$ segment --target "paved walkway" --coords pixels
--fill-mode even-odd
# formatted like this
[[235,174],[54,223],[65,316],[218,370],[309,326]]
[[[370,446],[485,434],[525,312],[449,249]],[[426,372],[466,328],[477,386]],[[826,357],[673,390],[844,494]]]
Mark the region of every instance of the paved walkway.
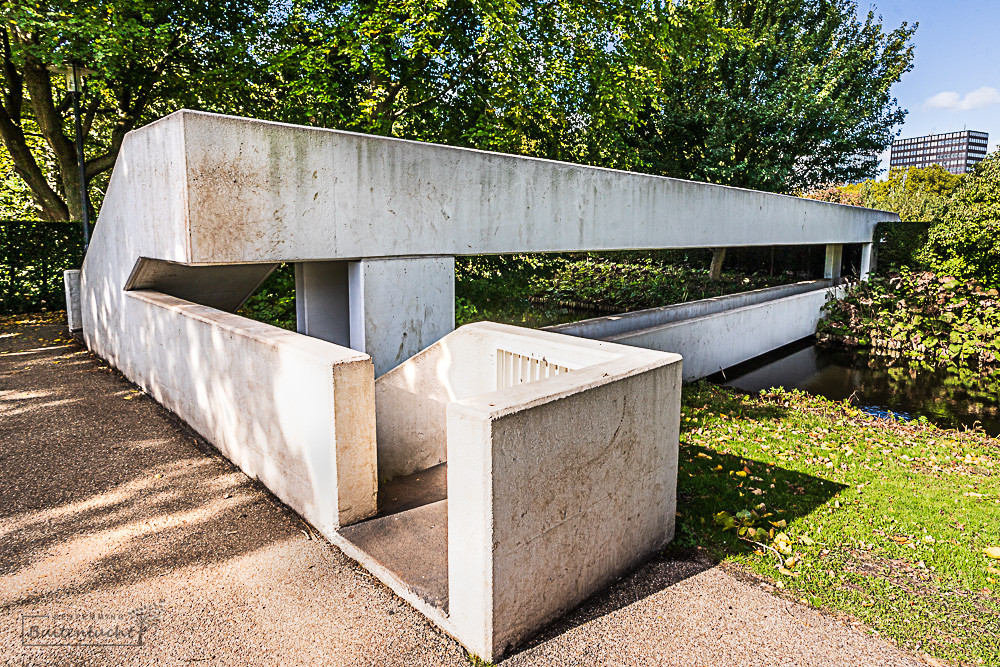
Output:
[[[469,665],[462,649],[324,540],[312,535],[300,519],[185,429],[168,412],[74,342],[59,324],[8,324],[0,326],[0,665]],[[915,665],[921,663],[888,644],[806,606],[780,599],[737,571],[694,558],[690,560],[654,560],[549,629],[530,646],[501,663],[509,666],[598,665]],[[23,646],[22,626],[50,622],[55,614],[125,614],[131,624],[137,609],[148,619],[141,646],[85,647]],[[73,627],[87,627],[86,618],[61,621]]]

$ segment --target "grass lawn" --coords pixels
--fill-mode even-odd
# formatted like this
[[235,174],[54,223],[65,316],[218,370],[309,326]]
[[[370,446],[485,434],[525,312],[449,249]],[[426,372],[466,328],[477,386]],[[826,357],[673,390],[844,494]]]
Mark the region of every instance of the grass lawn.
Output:
[[742,564],[801,601],[847,613],[902,646],[939,658],[975,664],[1000,665],[1000,560],[984,553],[987,548],[1000,548],[1000,442],[980,433],[945,431],[928,424],[878,420],[845,404],[779,389],[752,397],[701,382],[684,388],[681,428],[676,549],[701,545],[717,558]]

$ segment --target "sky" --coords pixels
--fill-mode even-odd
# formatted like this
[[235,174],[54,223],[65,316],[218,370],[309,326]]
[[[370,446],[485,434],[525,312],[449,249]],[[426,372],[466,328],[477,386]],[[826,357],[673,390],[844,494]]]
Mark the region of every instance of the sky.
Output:
[[[901,107],[909,111],[902,129],[902,138],[970,129],[989,132],[989,152],[997,150],[1000,139],[1000,0],[858,0],[858,9],[863,19],[870,7],[883,18],[883,28],[887,33],[905,22],[920,24],[913,39],[915,50],[913,67],[892,89]],[[888,168],[888,150],[882,157],[882,168]]]

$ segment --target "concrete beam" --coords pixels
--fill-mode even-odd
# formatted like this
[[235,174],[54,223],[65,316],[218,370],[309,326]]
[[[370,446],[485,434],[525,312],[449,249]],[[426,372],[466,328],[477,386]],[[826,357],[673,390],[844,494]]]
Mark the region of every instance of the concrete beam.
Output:
[[128,200],[135,226],[168,225],[143,239],[151,247],[145,256],[188,263],[254,263],[412,256],[771,245],[870,243],[876,222],[899,219],[892,213],[800,198],[642,174],[409,141],[186,111],[180,111],[129,134],[121,152],[107,199]]

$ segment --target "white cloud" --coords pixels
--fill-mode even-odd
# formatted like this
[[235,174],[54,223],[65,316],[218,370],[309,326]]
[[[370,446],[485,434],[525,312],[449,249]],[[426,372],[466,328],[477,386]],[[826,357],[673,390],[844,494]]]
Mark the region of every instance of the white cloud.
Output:
[[966,111],[983,108],[995,105],[1000,105],[1000,92],[997,88],[985,86],[970,92],[963,98],[955,91],[942,92],[927,99],[924,106],[931,109],[940,109],[950,111]]

